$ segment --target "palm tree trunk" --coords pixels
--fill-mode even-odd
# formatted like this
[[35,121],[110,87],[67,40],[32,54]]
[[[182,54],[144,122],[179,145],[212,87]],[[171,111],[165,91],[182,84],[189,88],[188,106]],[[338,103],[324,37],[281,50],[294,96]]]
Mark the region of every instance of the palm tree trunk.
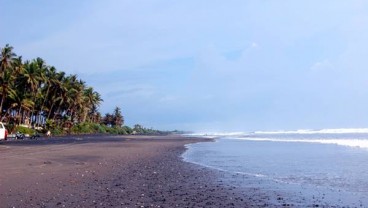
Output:
[[3,119],[2,112],[4,100],[5,100],[5,96],[4,93],[1,99],[0,108],[0,114],[2,117],[1,118],[1,122]]
[[43,108],[45,104],[46,100],[48,97],[50,86],[48,86],[46,94],[40,109],[41,112],[43,112]]
[[49,110],[49,112],[47,118],[48,120],[50,117],[54,106],[54,102],[53,102]]
[[22,123],[23,119],[23,115],[21,111],[21,106],[20,106],[18,111],[18,115],[16,115],[20,117],[18,124],[18,125]]
[[56,111],[56,112],[53,117],[53,120],[55,120],[57,113],[59,113],[61,106],[59,105],[57,110]]

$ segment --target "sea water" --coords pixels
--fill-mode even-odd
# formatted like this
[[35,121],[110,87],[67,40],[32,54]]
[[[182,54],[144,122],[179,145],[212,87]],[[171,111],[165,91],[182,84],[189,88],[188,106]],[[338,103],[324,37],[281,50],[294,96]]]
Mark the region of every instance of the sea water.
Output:
[[334,206],[368,207],[368,129],[326,129],[317,131],[309,130],[265,132],[218,134],[199,134],[206,137],[216,137],[215,142],[210,142],[191,144],[183,156],[186,161],[238,175],[244,175],[251,179],[243,183],[239,180],[238,186],[250,186],[249,181],[259,181],[251,184],[254,188],[267,189],[283,193],[284,197],[290,197],[290,201],[296,201],[302,206],[312,201],[318,201],[321,205]]

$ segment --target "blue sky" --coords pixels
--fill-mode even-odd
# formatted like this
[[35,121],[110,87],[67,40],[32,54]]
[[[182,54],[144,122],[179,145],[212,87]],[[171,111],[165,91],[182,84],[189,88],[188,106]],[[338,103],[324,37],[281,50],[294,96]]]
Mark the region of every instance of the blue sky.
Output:
[[27,59],[41,57],[60,70],[76,74],[102,94],[104,101],[100,109],[103,113],[110,112],[116,105],[122,108],[128,125],[139,123],[145,126],[163,129],[178,129],[200,131],[240,131],[318,128],[368,127],[368,2],[361,0],[310,0],[306,1],[282,0],[253,0],[205,1],[191,0],[181,1],[159,0],[108,0],[52,1],[0,0],[0,44],[2,48],[7,43],[15,47],[15,52]]

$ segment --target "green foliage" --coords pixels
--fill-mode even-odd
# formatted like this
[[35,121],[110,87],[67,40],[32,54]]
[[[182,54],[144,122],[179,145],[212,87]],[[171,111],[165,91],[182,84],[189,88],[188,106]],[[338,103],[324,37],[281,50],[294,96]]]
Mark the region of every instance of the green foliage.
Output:
[[124,129],[127,134],[132,134],[133,133],[133,129],[128,126],[123,126],[122,128]]
[[87,134],[100,133],[104,133],[115,134],[124,135],[128,134],[132,132],[130,128],[122,127],[107,127],[109,126],[94,123],[84,122],[86,123],[82,123],[74,125],[71,129],[71,134]]
[[90,127],[88,123],[82,123],[80,124],[74,125],[71,129],[71,133],[74,134],[80,134],[93,133],[95,132],[90,132],[94,129],[90,128]]
[[61,135],[65,135],[67,133],[61,128],[54,128],[56,129],[52,129],[50,130],[51,134],[52,135],[57,136]]
[[101,119],[101,115],[98,111],[98,107],[103,100],[101,95],[74,74],[69,75],[62,71],[58,71],[55,67],[48,65],[42,58],[38,58],[23,61],[21,56],[17,56],[13,51],[13,47],[7,44],[4,48],[0,48],[0,118],[7,122],[7,129],[11,132],[19,131],[26,134],[34,134],[35,130],[23,127],[19,127],[20,124],[30,124],[37,127],[46,127],[42,130],[45,134],[49,129],[53,135],[78,134],[105,133],[125,135],[126,134],[165,134],[165,132],[146,128],[140,125],[135,125],[133,129],[124,125],[124,117],[121,108],[116,107],[112,113],[107,113],[105,117]]
[[118,107],[117,106],[114,110],[113,114],[107,113],[106,113],[104,118],[103,119],[102,123],[106,125],[107,126],[115,127],[119,127],[119,128],[123,126],[124,124],[124,116],[123,116],[120,108]]
[[62,127],[58,126],[56,122],[55,121],[51,119],[47,119],[45,124],[46,128],[43,133],[46,133],[48,130],[52,133],[50,134],[56,136],[65,135],[67,133]]
[[107,126],[112,126],[113,122],[113,115],[109,113],[106,113],[104,118],[103,119],[103,124]]
[[14,129],[16,129],[15,132],[19,132],[25,134],[33,135],[37,132],[33,129],[21,126],[18,126]]
[[[0,118],[9,122],[13,120],[15,125],[27,123],[39,127],[44,125],[43,120],[50,120],[46,125],[48,129],[60,129],[68,121],[75,123],[81,123],[89,121],[99,122],[100,116],[97,109],[102,101],[101,95],[88,85],[76,75],[67,75],[65,72],[59,71],[54,67],[49,65],[41,58],[23,61],[21,56],[17,56],[13,51],[13,47],[7,44],[4,48],[0,48],[0,87],[1,91],[0,104]],[[76,129],[79,131],[85,131],[82,129]]]
[[83,123],[77,124],[72,127],[70,133],[75,134],[83,134],[100,133],[104,133],[105,131],[105,130],[101,125],[93,123],[85,122]]
[[96,133],[106,133],[106,127],[100,124],[92,123],[91,122],[91,127],[94,131]]
[[[43,133],[46,133],[47,130],[50,130],[52,135],[56,136],[60,135],[73,134],[104,134],[127,135],[131,134],[146,135],[164,135],[170,133],[170,132],[161,131],[152,129],[146,128],[138,124],[132,128],[128,126],[119,127],[117,126],[111,127],[101,124],[87,122],[76,124],[71,127],[69,131],[65,128],[58,127],[55,122],[51,121],[47,121],[46,128]],[[37,132],[33,129],[21,126],[17,126],[15,129],[15,132],[18,131],[22,133],[32,135]],[[9,128],[7,124],[7,129]]]
[[136,124],[132,130],[133,130],[133,134],[146,135],[165,135],[170,133],[166,131],[153,130],[155,129],[150,128],[146,128],[139,124]]
[[45,126],[46,124],[46,129],[51,130],[55,129],[56,127],[57,129],[57,126],[55,122],[53,121],[55,120],[48,119],[47,118],[46,122]]
[[106,129],[107,133],[112,134],[118,134],[118,132],[116,128],[110,127],[106,127]]
[[121,114],[121,109],[118,107],[117,106],[114,110],[113,119],[113,126],[121,127],[124,123],[124,119],[122,113]]

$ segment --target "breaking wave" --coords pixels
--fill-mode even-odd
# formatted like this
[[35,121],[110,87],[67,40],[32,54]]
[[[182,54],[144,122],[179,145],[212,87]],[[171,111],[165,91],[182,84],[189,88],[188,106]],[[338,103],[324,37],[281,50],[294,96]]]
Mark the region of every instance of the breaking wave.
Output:
[[187,136],[191,136],[211,138],[222,137],[235,137],[249,135],[249,133],[241,132],[209,132],[205,133],[201,132],[203,133],[198,133],[184,134]]
[[290,131],[266,131],[244,132],[222,132],[198,133],[190,134],[187,136],[197,136],[209,138],[226,138],[243,140],[256,141],[284,142],[298,142],[311,143],[330,144],[368,149],[368,128],[342,128],[338,129],[323,129],[317,130],[305,129]]
[[368,128],[341,128],[339,129],[323,129],[317,130],[305,129],[290,131],[256,131],[252,133],[254,134],[363,134],[368,134]]
[[245,137],[241,138],[235,138],[240,140],[257,141],[261,141],[280,142],[294,142],[313,143],[328,144],[332,144],[350,147],[356,147],[361,148],[368,149],[368,139],[288,139],[276,138],[278,139],[270,138],[256,138],[248,137]]
[[272,131],[265,131],[243,132],[206,132],[196,133],[186,134],[186,136],[196,136],[213,138],[218,137],[237,137],[242,136],[263,135],[275,135],[296,134],[303,134],[307,135],[316,134],[368,134],[368,128],[340,128],[338,129],[322,129],[318,130],[306,129],[294,130],[286,131],[282,130]]

